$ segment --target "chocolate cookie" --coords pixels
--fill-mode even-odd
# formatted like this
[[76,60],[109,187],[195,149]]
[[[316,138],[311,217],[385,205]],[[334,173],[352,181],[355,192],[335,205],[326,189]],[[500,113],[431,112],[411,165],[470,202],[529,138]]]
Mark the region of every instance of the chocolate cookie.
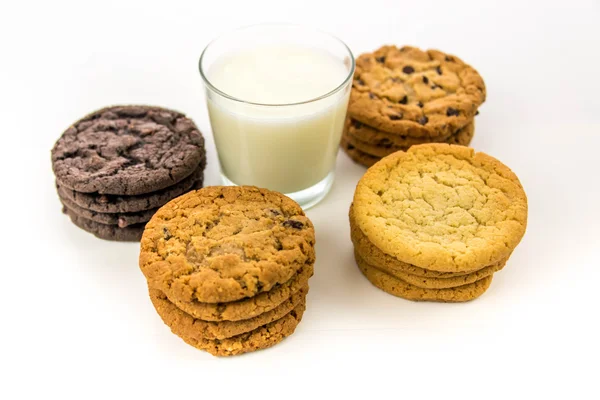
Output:
[[95,235],[97,237],[103,239],[117,241],[138,241],[141,239],[145,224],[137,224],[121,228],[116,225],[109,225],[93,221],[82,217],[74,213],[67,208],[62,209],[70,218],[73,223],[80,228]]
[[86,116],[67,129],[56,143],[52,151],[52,165],[56,178],[60,185],[80,192],[91,193],[127,195],[139,195],[163,189],[179,182],[188,176],[198,167],[205,156],[204,139],[192,121],[180,113],[162,108],[143,106],[117,106],[103,109]]
[[151,301],[166,325],[171,326],[178,324],[178,330],[183,336],[190,337],[195,337],[199,339],[221,340],[249,332],[264,325],[280,319],[289,313],[302,302],[304,302],[309,288],[305,287],[293,295],[274,309],[268,312],[264,313],[252,318],[239,321],[232,321],[214,322],[197,319],[184,312],[171,303],[163,293],[157,290],[149,289]]
[[[163,320],[171,329],[174,334],[178,336],[190,345],[205,351],[215,356],[229,356],[236,355],[268,348],[273,346],[292,334],[301,320],[305,309],[305,301],[301,301],[292,311],[280,319],[272,322],[246,333],[224,339],[207,339],[200,336],[195,336],[189,335],[189,331],[180,329],[183,326],[188,326],[190,322],[180,323],[176,323],[170,326],[168,325],[167,321]],[[191,317],[182,316],[182,319]],[[157,310],[160,316],[161,311]]]
[[397,152],[384,158],[368,170],[359,182],[355,191],[352,208],[352,215],[357,226],[375,247],[398,260],[421,268],[443,272],[459,272],[474,271],[507,259],[524,235],[527,223],[527,197],[517,177],[510,169],[495,158],[467,147],[444,144],[424,144],[413,146],[405,152]]
[[[343,136],[346,141],[360,151],[378,157],[384,157],[397,151],[405,151],[413,145],[428,143],[441,143],[456,144],[465,146],[469,145],[474,135],[474,122],[470,123],[453,134],[447,137],[431,138],[432,139],[403,137],[396,135],[378,131],[363,124],[353,122],[346,124]],[[395,141],[384,139],[378,140],[374,139],[382,136],[398,136]],[[360,124],[360,128],[356,128],[358,124]]]
[[151,287],[163,291],[171,301],[217,303],[230,302],[257,295],[289,280],[303,267],[313,265],[315,258],[314,248],[315,238],[313,225],[296,202],[279,193],[253,187],[222,187],[216,186],[190,192],[168,203],[157,212],[146,226],[141,244],[140,267]]
[[486,91],[483,80],[475,70],[457,57],[434,50],[422,51],[413,47],[384,46],[375,52],[361,55],[356,61],[356,67],[348,111],[350,117],[379,130],[408,136],[430,138],[450,135],[466,125],[475,115],[479,106],[485,101]]
[[70,200],[66,198],[61,197],[60,200],[63,205],[73,213],[83,218],[106,225],[116,225],[120,228],[124,228],[131,225],[148,222],[152,216],[158,209],[152,209],[139,212],[129,213],[100,213],[82,208]]
[[130,196],[108,195],[103,195],[95,193],[81,193],[64,187],[57,183],[57,190],[60,197],[69,200],[82,208],[101,213],[121,213],[138,212],[161,207],[169,201],[193,189],[200,189],[203,185],[204,163],[201,163],[200,167],[195,170],[194,173],[180,182],[174,185],[156,192],[149,193],[144,195]]
[[403,281],[367,264],[360,258],[356,258],[357,263],[359,268],[363,274],[373,285],[387,293],[410,300],[417,301],[459,302],[463,302],[472,300],[480,296],[489,288],[493,276],[491,275],[472,283],[465,285],[451,288],[441,289],[427,289],[415,286]]
[[309,278],[312,276],[314,271],[313,266],[304,266],[301,270],[288,281],[282,284],[275,285],[270,291],[261,293],[255,296],[233,302],[221,303],[204,303],[196,301],[184,302],[174,299],[168,299],[180,309],[195,318],[207,321],[240,321],[252,318],[270,311],[274,309],[308,285]]

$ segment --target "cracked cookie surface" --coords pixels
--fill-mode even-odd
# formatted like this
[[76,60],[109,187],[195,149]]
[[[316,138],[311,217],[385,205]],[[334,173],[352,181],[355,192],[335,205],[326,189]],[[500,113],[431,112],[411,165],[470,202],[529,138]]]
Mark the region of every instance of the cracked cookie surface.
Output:
[[174,111],[156,107],[140,106],[116,106],[103,109],[86,116],[67,129],[52,148],[52,165],[56,178],[60,185],[80,192],[89,193],[128,195],[137,195],[156,191],[178,183],[192,173],[199,165],[205,156],[204,139],[193,122],[182,114]]
[[423,51],[417,48],[406,46],[399,48],[392,46],[384,46],[374,52],[360,55],[356,61],[356,67],[348,111],[349,117],[380,130],[408,136],[430,138],[450,135],[466,125],[475,115],[479,106],[485,101],[486,91],[483,80],[477,71],[455,56],[449,55],[436,50]]
[[177,331],[186,337],[195,338],[198,340],[207,339],[224,339],[239,335],[253,330],[259,327],[280,319],[286,315],[302,302],[304,302],[308,291],[308,287],[304,287],[278,306],[272,310],[261,314],[252,318],[240,321],[228,321],[216,322],[200,320],[193,317],[178,308],[172,303],[167,298],[162,292],[154,289],[149,289],[150,298],[154,306],[166,325],[171,326],[178,325]]
[[362,273],[373,285],[385,292],[406,299],[416,301],[460,302],[464,302],[472,300],[482,295],[490,286],[493,276],[491,275],[469,284],[452,288],[438,289],[428,289],[415,286],[369,265],[360,257],[356,257],[356,261],[359,268]]
[[224,303],[255,296],[289,280],[303,267],[312,265],[315,260],[314,246],[315,238],[313,226],[298,204],[280,193],[254,187],[223,187],[215,186],[188,193],[168,203],[157,212],[146,226],[141,243],[140,267],[151,287],[162,291],[169,299],[184,302]]
[[176,184],[161,190],[147,194],[130,196],[124,195],[103,195],[96,193],[86,193],[78,192],[62,186],[58,182],[56,183],[58,195],[62,198],[66,198],[81,207],[95,212],[106,213],[119,213],[138,212],[160,207],[169,201],[187,192],[187,191],[201,188],[203,184],[204,166],[204,161],[200,166],[195,170],[193,174]]
[[508,167],[489,155],[476,152],[468,147],[443,144],[424,144],[411,147],[407,152],[398,152],[384,158],[368,170],[358,183],[353,200],[353,214],[357,225],[371,243],[382,251],[403,262],[425,269],[446,272],[473,271],[498,262],[508,257],[523,237],[527,223],[527,198],[518,178]]
[[402,278],[401,274],[404,274],[419,278],[430,280],[463,277],[474,274],[483,277],[482,275],[498,267],[506,261],[505,259],[499,264],[494,264],[491,266],[486,266],[480,269],[472,271],[454,272],[443,272],[425,269],[401,261],[392,256],[385,253],[371,243],[357,225],[353,216],[353,206],[351,205],[349,214],[351,239],[355,249],[361,257],[369,264],[398,277]]

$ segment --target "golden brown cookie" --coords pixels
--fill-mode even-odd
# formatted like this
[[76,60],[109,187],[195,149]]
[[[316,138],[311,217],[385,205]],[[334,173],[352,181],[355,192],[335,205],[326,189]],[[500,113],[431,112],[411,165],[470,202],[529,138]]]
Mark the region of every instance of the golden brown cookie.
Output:
[[442,278],[426,277],[410,274],[398,269],[385,269],[374,263],[370,263],[367,259],[360,254],[355,247],[355,258],[360,258],[371,267],[376,268],[394,277],[414,286],[426,289],[444,289],[467,285],[492,275],[502,269],[506,265],[506,260],[488,267],[485,267],[477,271],[467,274],[459,276]]
[[293,277],[286,283],[277,285],[267,292],[263,292],[255,296],[237,301],[224,303],[202,303],[197,301],[185,302],[169,299],[173,303],[179,308],[195,318],[207,321],[239,321],[249,319],[270,311],[277,307],[303,288],[307,286],[309,278],[313,275],[313,266],[305,266]]
[[[223,339],[208,339],[202,336],[203,330],[199,329],[198,332],[194,332],[195,323],[193,317],[177,309],[173,304],[168,302],[163,304],[156,310],[166,325],[170,327],[171,331],[190,345],[202,350],[206,351],[215,356],[228,356],[241,354],[271,347],[293,333],[296,327],[301,320],[305,307],[305,300],[301,300],[299,304],[291,311],[279,319],[242,334]],[[173,314],[179,314],[175,319],[167,316]]]
[[385,46],[372,53],[362,54],[356,61],[356,67],[348,111],[351,118],[380,130],[415,137],[428,137],[449,136],[472,120],[479,106],[485,101],[486,91],[483,80],[477,71],[455,56],[449,55],[436,50],[423,51],[417,48],[407,46],[400,48],[393,46]]
[[483,294],[490,286],[492,279],[492,275],[466,285],[451,288],[439,289],[427,289],[415,286],[395,277],[367,264],[359,256],[355,259],[359,268],[363,274],[373,285],[387,293],[410,300],[419,301],[460,302],[464,302],[472,300]]
[[216,303],[230,302],[258,295],[290,280],[302,267],[312,265],[315,260],[314,246],[315,238],[313,225],[296,202],[279,193],[253,187],[219,187],[206,188],[185,194],[161,207],[147,224],[141,242],[140,267],[151,287],[160,290],[172,301]]
[[309,287],[304,287],[288,299],[272,310],[249,319],[234,322],[230,321],[214,322],[197,319],[192,317],[176,307],[173,303],[171,303],[163,293],[154,289],[149,289],[150,297],[155,308],[168,326],[179,325],[178,329],[183,336],[194,337],[200,337],[206,339],[223,339],[239,335],[253,330],[259,327],[280,319],[289,313],[299,304],[304,301]]
[[351,239],[355,248],[361,256],[364,259],[371,265],[377,266],[380,269],[387,271],[401,272],[425,278],[452,278],[467,275],[478,270],[471,271],[455,272],[442,272],[421,268],[414,265],[403,262],[390,255],[383,252],[371,243],[354,221],[353,212],[353,207],[351,204],[349,215]]
[[[380,132],[364,125],[359,129],[355,128],[356,124],[351,123],[347,123],[343,135],[346,142],[353,146],[361,152],[375,156],[379,158],[384,157],[398,151],[405,151],[413,145],[427,143],[445,143],[462,145],[466,146],[469,145],[474,135],[474,122],[471,122],[453,134],[447,137],[433,138],[429,139],[425,138],[406,138],[406,140],[399,139],[394,142],[386,141],[382,141],[374,143],[368,140],[364,140],[361,135],[365,132]],[[395,136],[392,134],[388,134],[381,132],[381,134]]]
[[375,164],[380,158],[365,153],[359,150],[348,142],[344,136],[341,139],[340,146],[345,153],[356,163],[360,164],[364,166],[369,167]]
[[372,244],[383,252],[403,262],[425,269],[446,272],[460,272],[473,271],[499,262],[509,256],[524,235],[527,223],[527,198],[518,178],[510,169],[494,158],[467,147],[443,144],[424,144],[411,147],[407,152],[397,152],[383,159],[370,168],[358,183],[353,200],[353,216],[357,226]]

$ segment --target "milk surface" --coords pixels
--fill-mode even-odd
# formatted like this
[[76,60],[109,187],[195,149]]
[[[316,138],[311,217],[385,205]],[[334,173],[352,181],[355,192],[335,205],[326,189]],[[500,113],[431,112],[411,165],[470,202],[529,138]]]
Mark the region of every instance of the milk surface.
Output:
[[[231,100],[208,90],[207,101],[210,118],[223,174],[234,183],[242,185],[254,185],[290,194],[308,188],[324,179],[333,169],[345,118],[350,87],[346,87],[323,99],[310,101],[327,94],[340,86],[349,74],[348,67],[341,61],[322,51],[299,47],[282,47],[265,47],[242,51],[222,57],[213,64],[207,73],[207,77],[211,84],[222,92],[241,101]],[[308,103],[291,105],[281,105],[302,102]],[[266,107],[247,103],[261,103]]]

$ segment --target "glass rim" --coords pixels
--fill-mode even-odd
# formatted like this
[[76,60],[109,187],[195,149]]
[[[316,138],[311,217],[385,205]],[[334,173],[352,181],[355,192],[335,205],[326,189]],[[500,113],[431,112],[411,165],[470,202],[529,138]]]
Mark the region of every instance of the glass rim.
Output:
[[[241,103],[250,105],[266,107],[281,107],[301,105],[315,102],[329,97],[342,90],[353,77],[355,69],[355,58],[352,52],[346,43],[336,36],[318,29],[298,24],[276,23],[260,23],[241,27],[225,33],[215,38],[208,43],[200,55],[199,64],[199,71],[203,81],[206,86],[216,93],[230,100]],[[207,51],[213,44],[227,35],[233,34],[244,30],[258,27],[292,27],[298,29],[312,30],[314,32],[328,36],[338,42],[347,52],[350,58],[351,63],[351,67],[347,76],[340,84],[330,91],[322,95],[304,101],[288,103],[263,103],[248,101],[235,97],[224,92],[212,84],[204,72],[202,65],[203,60]]]

